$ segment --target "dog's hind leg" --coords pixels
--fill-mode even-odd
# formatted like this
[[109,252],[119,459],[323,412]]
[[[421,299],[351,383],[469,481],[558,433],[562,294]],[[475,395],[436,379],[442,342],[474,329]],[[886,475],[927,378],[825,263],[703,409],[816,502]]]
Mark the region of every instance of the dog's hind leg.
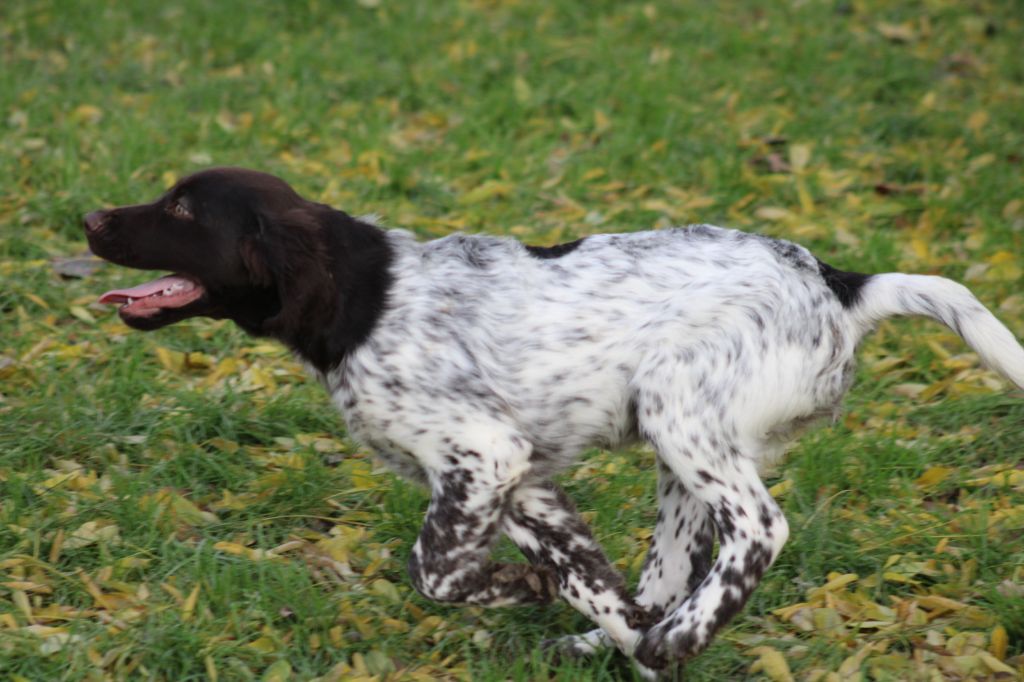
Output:
[[[707,506],[685,488],[674,473],[659,458],[658,467],[658,514],[644,566],[641,572],[635,603],[648,614],[650,620],[655,621],[679,605],[706,576],[711,565],[714,540],[714,526]],[[574,656],[592,655],[614,644],[607,632],[599,628],[583,634],[562,637],[552,643],[558,650]]]
[[754,461],[727,444],[722,450],[710,448],[709,442],[724,437],[720,434],[707,436],[691,430],[686,432],[686,447],[662,447],[662,451],[672,449],[672,456],[666,458],[688,491],[708,508],[720,540],[719,553],[711,569],[684,601],[644,635],[635,653],[636,659],[646,666],[657,668],[699,653],[708,645],[715,633],[741,609],[767,569],[774,561],[788,537],[788,526],[781,511],[758,477]]
[[[694,566],[706,561],[710,542],[702,540],[692,572],[673,587],[688,595],[659,622],[645,633],[633,656],[642,664],[656,670],[699,653],[708,645],[715,633],[743,607],[759,580],[778,555],[788,536],[788,526],[782,512],[761,481],[756,468],[769,446],[764,439],[776,424],[793,419],[814,406],[812,400],[805,398],[793,373],[779,378],[774,364],[768,374],[778,380],[776,393],[757,389],[764,384],[765,364],[761,355],[746,352],[745,336],[715,338],[715,345],[680,349],[659,346],[641,364],[634,378],[639,433],[654,447],[661,462],[671,470],[692,513],[704,508],[703,519],[689,531],[705,538],[706,519],[710,517],[720,544],[714,563],[699,584],[694,585],[703,569]],[[652,586],[650,596],[665,602],[668,584]],[[720,348],[726,347],[724,367]]]
[[651,611],[666,613],[675,608],[702,582],[711,567],[714,539],[714,527],[709,508],[686,488],[672,470],[659,457],[658,464],[658,514],[648,553],[640,576],[636,598],[637,604]]

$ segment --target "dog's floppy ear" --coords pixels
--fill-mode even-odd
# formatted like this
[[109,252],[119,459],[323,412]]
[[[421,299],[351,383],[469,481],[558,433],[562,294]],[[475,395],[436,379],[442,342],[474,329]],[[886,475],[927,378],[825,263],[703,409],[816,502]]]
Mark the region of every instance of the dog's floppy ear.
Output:
[[264,331],[275,335],[297,330],[302,320],[312,315],[327,316],[336,290],[331,277],[323,232],[315,207],[295,207],[280,213],[257,210],[258,231],[244,237],[240,246],[240,255],[254,286],[274,288],[280,304],[278,313],[264,321]]
[[272,286],[274,280],[267,260],[264,255],[264,250],[259,235],[253,234],[242,237],[240,248],[240,257],[249,275],[251,283],[258,287],[264,288]]

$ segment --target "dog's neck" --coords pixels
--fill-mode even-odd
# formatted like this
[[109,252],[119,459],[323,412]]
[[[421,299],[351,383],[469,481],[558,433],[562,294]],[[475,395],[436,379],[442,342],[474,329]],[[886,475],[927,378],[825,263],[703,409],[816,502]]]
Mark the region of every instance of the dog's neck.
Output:
[[383,230],[326,206],[316,206],[316,214],[319,225],[318,235],[322,242],[316,250],[316,258],[324,260],[306,271],[294,273],[306,283],[302,291],[280,300],[282,314],[278,314],[259,329],[247,329],[260,335],[271,336],[286,344],[302,359],[324,374],[341,363],[344,358],[367,339],[383,313],[391,283],[392,248]]

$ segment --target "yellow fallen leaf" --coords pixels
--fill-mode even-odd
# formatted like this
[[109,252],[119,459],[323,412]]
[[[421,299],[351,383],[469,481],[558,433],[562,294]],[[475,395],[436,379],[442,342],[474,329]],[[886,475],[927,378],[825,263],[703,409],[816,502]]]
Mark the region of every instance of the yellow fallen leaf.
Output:
[[1004,207],[1001,213],[1002,217],[1007,220],[1010,220],[1016,217],[1024,208],[1024,200],[1016,198],[1010,200]]
[[211,656],[208,655],[204,657],[204,664],[208,679],[212,682],[218,682],[219,676],[218,670],[215,661]]
[[200,585],[197,583],[185,601],[181,608],[182,620],[186,621],[190,620],[194,611],[200,591]]
[[891,582],[916,585],[920,582],[906,576],[892,571],[885,571],[882,576],[884,580]]
[[209,369],[213,364],[213,358],[205,353],[197,352],[190,352],[185,355],[185,365],[190,369]]
[[988,281],[1015,281],[1021,278],[1024,274],[1024,270],[1019,263],[1019,256],[1011,252],[1003,250],[997,252],[986,260],[990,266],[984,273],[984,278]]
[[851,573],[832,576],[830,573],[830,580],[820,588],[824,591],[837,591],[852,583],[857,581],[859,577],[858,574]]
[[82,640],[82,635],[71,635],[67,633],[60,633],[46,638],[41,642],[39,647],[40,653],[48,656],[60,652],[66,644],[78,642]]
[[78,472],[73,472],[75,471],[56,475],[48,478],[32,487],[40,495],[45,494],[46,492],[67,484],[78,476]]
[[955,469],[950,467],[940,466],[929,467],[925,472],[914,481],[915,485],[922,487],[932,487],[944,481]]
[[110,545],[119,545],[121,540],[119,527],[115,524],[102,525],[100,521],[88,521],[79,526],[64,543],[64,549],[78,549],[98,542]]
[[229,454],[233,454],[239,450],[239,444],[234,441],[220,437],[214,437],[207,441],[208,444],[221,451]]
[[714,197],[706,195],[698,195],[690,198],[685,201],[680,208],[684,211],[693,211],[709,207],[714,205],[718,202]]
[[989,120],[989,114],[984,110],[977,110],[970,115],[966,121],[966,125],[968,129],[977,134],[986,124]]
[[401,597],[396,586],[391,582],[382,578],[380,578],[373,581],[370,587],[371,591],[395,603],[401,602]]
[[90,576],[83,571],[79,569],[78,576],[85,587],[87,592],[92,596],[97,605],[101,608],[109,610],[115,610],[120,603],[117,599],[103,593]]
[[996,473],[992,475],[975,478],[965,481],[965,484],[971,486],[981,486],[990,485],[1000,487],[1015,487],[1024,486],[1024,470],[1017,470],[1015,469]]
[[51,586],[41,583],[30,581],[8,581],[6,582],[0,582],[0,586],[15,590],[21,590],[27,592],[32,592],[44,594],[51,594],[53,590]]
[[269,370],[257,365],[253,365],[243,373],[240,389],[246,392],[265,390],[272,391],[276,390],[276,381]]
[[246,555],[250,549],[238,543],[224,541],[216,542],[213,547],[215,550],[225,552],[229,554],[240,555]]
[[861,680],[860,671],[863,661],[871,651],[873,645],[866,645],[859,650],[854,654],[846,658],[836,671],[842,680]]
[[285,347],[270,343],[263,343],[241,349],[242,354],[249,355],[274,356],[283,356],[286,354]]
[[280,659],[269,666],[266,670],[261,678],[262,682],[285,682],[290,679],[293,673],[292,667],[288,661],[284,659]]
[[793,682],[794,679],[784,656],[777,650],[768,646],[760,646],[751,649],[749,653],[758,655],[758,659],[750,667],[750,673],[762,673],[775,682]]
[[276,642],[271,638],[265,635],[264,635],[245,645],[246,647],[251,648],[261,653],[268,654],[273,653],[278,650]]
[[988,651],[998,659],[1005,659],[1008,648],[1008,635],[1005,627],[1000,624],[994,627],[989,638],[989,642]]
[[199,509],[196,505],[181,495],[171,493],[169,496],[170,503],[176,517],[190,525],[197,526],[207,525],[213,523],[217,523],[220,519],[213,513]]
[[31,623],[34,619],[32,608],[27,595],[25,592],[19,589],[16,589],[12,591],[11,597],[14,604],[25,616],[27,620]]
[[35,636],[43,638],[62,634],[69,634],[67,628],[62,627],[58,627],[38,625],[31,625],[21,629],[22,631]]
[[31,292],[27,292],[23,295],[37,305],[44,309],[49,310],[50,308],[49,304],[43,299],[37,295]]
[[921,394],[929,388],[928,385],[914,382],[908,382],[906,383],[898,384],[891,389],[891,392],[902,397],[913,399],[919,398]]
[[78,122],[93,123],[97,123],[103,118],[103,111],[96,106],[89,104],[82,104],[75,108],[71,113],[71,118]]
[[532,90],[526,80],[521,76],[516,76],[513,83],[514,94],[515,98],[519,104],[527,104],[530,100],[532,96]]
[[837,610],[833,608],[818,608],[813,610],[812,620],[817,631],[823,633],[829,634],[835,637],[841,637],[845,635],[846,629],[841,616]]
[[876,30],[884,37],[888,40],[898,43],[904,43],[911,42],[916,39],[917,35],[909,22],[899,24],[895,24],[886,22],[879,22],[876,26]]
[[792,170],[797,173],[801,172],[807,168],[811,155],[811,146],[804,144],[795,144],[789,147],[789,163]]
[[73,305],[68,307],[71,315],[80,320],[91,324],[95,324],[96,320],[94,316],[86,309],[79,305]]
[[994,163],[998,158],[994,153],[988,152],[974,157],[967,165],[967,174],[973,173]]
[[409,631],[411,627],[409,623],[403,620],[392,618],[384,618],[381,622],[385,627],[385,629],[400,633],[405,633]]
[[793,615],[801,610],[805,610],[813,606],[815,603],[805,602],[801,602],[788,606],[779,608],[772,611],[772,614],[785,621],[790,620]]
[[185,367],[185,354],[181,352],[172,350],[162,347],[156,347],[155,352],[160,363],[164,368],[175,373],[181,373]]
[[479,203],[495,198],[504,198],[510,195],[514,189],[513,183],[494,180],[488,180],[460,197],[458,201],[459,205],[467,205]]
[[981,662],[994,673],[1010,675],[1017,675],[1018,671],[999,660],[991,654],[985,651],[980,651],[977,655]]

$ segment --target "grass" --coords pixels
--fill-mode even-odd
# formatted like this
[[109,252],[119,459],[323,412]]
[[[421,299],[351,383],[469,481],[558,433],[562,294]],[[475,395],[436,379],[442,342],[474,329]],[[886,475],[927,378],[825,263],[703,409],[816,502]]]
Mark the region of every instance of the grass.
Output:
[[[58,277],[50,260],[84,251],[79,216],[97,207],[148,200],[181,174],[212,164],[246,165],[280,174],[307,196],[433,237],[460,230],[509,234],[545,245],[593,232],[710,222],[792,238],[840,268],[929,272],[964,280],[1022,337],[1024,205],[1021,200],[1024,24],[1014,3],[933,1],[911,6],[868,0],[847,3],[391,2],[71,2],[14,0],[0,6],[0,278],[0,677],[31,680],[316,678],[630,679],[615,657],[552,665],[536,652],[542,638],[587,627],[565,606],[488,611],[434,606],[411,592],[403,567],[426,502],[423,492],[376,469],[369,454],[343,438],[343,425],[322,393],[282,351],[218,322],[194,321],[150,335],[132,333],[93,300],[100,291],[136,281],[138,275],[108,266],[81,280]],[[860,376],[840,422],[813,430],[770,478],[793,527],[790,542],[743,614],[686,672],[694,680],[784,677],[766,652],[781,652],[798,679],[923,678],[933,674],[981,679],[1024,666],[1024,489],[1020,477],[1024,401],[976,364],[956,337],[928,322],[887,322],[864,346]],[[613,557],[634,581],[654,516],[652,455],[639,451],[594,452],[563,480]]]

